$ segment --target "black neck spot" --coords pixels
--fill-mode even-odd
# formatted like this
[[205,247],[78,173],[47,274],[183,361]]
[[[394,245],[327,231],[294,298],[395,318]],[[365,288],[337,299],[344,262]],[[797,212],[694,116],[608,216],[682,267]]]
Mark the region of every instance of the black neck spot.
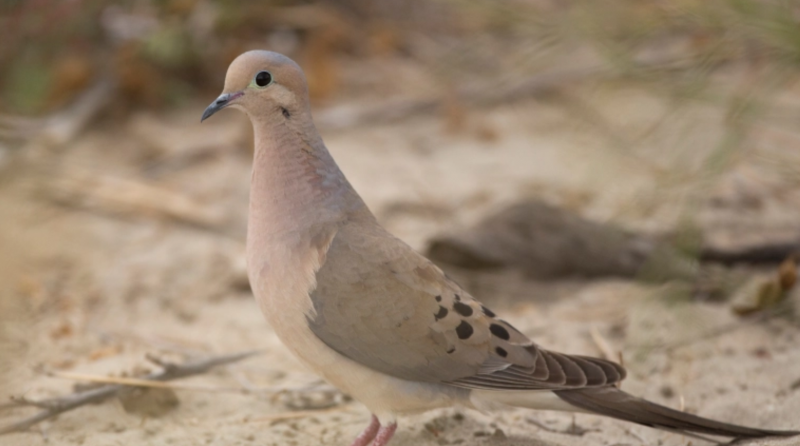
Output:
[[474,330],[472,326],[465,321],[463,321],[456,327],[456,331],[458,338],[463,340],[469,338],[473,334]]
[[491,333],[499,338],[504,340],[508,340],[510,339],[510,335],[508,331],[502,326],[497,324],[492,324],[491,323],[490,328]]
[[285,118],[289,119],[291,116],[290,112],[286,108],[282,107],[281,108],[282,113]]

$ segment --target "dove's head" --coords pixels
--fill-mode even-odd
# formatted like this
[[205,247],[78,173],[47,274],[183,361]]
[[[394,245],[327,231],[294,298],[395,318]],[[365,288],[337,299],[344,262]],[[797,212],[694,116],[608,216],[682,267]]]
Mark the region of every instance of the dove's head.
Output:
[[301,114],[308,109],[308,91],[305,77],[302,70],[293,60],[279,53],[260,50],[244,52],[232,62],[227,71],[223,92],[204,112],[201,121],[206,119],[218,111],[229,106],[245,111],[252,118],[274,118],[289,119],[296,114]]

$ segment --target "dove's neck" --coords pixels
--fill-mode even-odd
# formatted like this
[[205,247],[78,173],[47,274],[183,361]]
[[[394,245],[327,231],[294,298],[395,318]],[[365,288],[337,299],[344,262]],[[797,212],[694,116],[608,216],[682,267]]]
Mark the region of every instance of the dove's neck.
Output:
[[248,231],[248,249],[263,250],[290,239],[306,237],[309,233],[327,225],[336,224],[346,218],[351,213],[359,211],[366,206],[344,176],[319,137],[309,117],[296,116],[292,121],[277,120],[273,122],[254,123],[255,151],[251,185]]

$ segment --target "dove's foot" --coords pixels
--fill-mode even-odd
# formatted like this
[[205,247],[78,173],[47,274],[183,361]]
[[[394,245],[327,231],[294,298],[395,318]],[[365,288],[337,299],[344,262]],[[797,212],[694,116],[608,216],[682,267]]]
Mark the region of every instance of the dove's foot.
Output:
[[395,422],[387,426],[381,426],[377,433],[374,440],[370,446],[386,446],[389,442],[393,436],[397,428],[396,422]]
[[368,446],[372,440],[376,437],[381,427],[379,421],[375,415],[372,415],[370,423],[364,431],[359,434],[351,445],[352,446]]

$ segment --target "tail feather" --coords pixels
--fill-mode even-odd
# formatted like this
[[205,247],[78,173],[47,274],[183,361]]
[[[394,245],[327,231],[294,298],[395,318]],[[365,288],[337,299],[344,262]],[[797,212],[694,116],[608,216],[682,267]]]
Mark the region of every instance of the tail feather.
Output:
[[752,438],[774,436],[789,436],[800,435],[800,431],[785,431],[758,429],[715,421],[665,407],[626,393],[614,387],[601,387],[570,390],[563,390],[554,392],[558,397],[572,405],[591,412],[652,427],[687,433],[694,433],[737,438]]

